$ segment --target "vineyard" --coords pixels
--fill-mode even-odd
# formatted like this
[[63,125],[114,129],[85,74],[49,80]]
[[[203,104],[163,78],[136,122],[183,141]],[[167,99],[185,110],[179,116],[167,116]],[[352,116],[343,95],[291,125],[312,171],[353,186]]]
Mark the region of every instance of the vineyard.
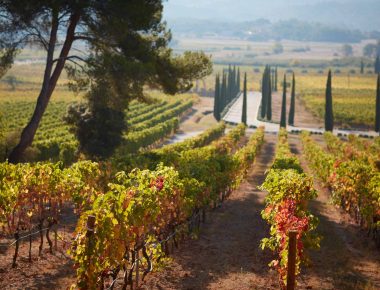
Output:
[[[182,100],[176,100],[172,98],[161,96],[156,99],[150,104],[135,102],[131,103],[126,113],[128,133],[125,134],[124,138],[125,148],[134,152],[138,151],[140,148],[149,146],[161,140],[166,136],[170,136],[178,128],[179,118],[181,116],[190,109],[196,100],[189,95],[184,95]],[[76,157],[77,144],[74,136],[71,132],[69,127],[64,120],[68,107],[71,103],[63,101],[57,101],[50,104],[38,130],[35,139],[27,157],[30,161],[59,160],[67,164],[75,161]],[[4,130],[9,139],[8,146],[14,146],[13,142],[15,142],[22,129],[32,114],[35,105],[33,101],[27,102],[16,101],[14,102],[4,102],[1,107],[1,111],[4,121]]]
[[[380,286],[380,76],[380,42],[364,37],[377,37],[377,32],[362,33],[362,42],[353,44],[309,43],[284,39],[265,42],[255,38],[258,23],[269,21],[264,26],[273,26],[269,20],[251,20],[249,31],[241,31],[219,39],[206,31],[203,39],[186,39],[172,32],[163,19],[163,1],[67,1],[63,4],[46,1],[24,5],[15,1],[0,1],[0,105],[0,285],[1,289],[160,290],[195,289],[222,290],[275,289],[378,290]],[[19,9],[27,11],[19,17],[12,15]],[[206,51],[188,52],[185,46]],[[11,50],[5,51],[6,41],[12,42]],[[40,45],[36,50],[24,40]],[[368,50],[366,54],[358,56],[358,50]],[[25,46],[19,48],[16,39]]]
[[[372,127],[375,116],[375,108],[376,82],[375,77],[369,76],[353,76],[347,75],[334,75],[333,82],[334,109],[336,122],[343,128],[364,128],[368,129]],[[307,109],[320,118],[324,118],[324,108],[325,80],[325,76],[299,76],[300,94],[301,98]]]
[[[150,275],[165,265],[174,248],[181,244],[190,236],[198,236],[202,224],[214,215],[213,211],[219,207],[244,184],[264,143],[264,128],[248,134],[243,123],[224,134],[227,125],[221,123],[199,135],[181,142],[130,154],[124,159],[120,158],[114,164],[79,161],[65,168],[61,163],[1,164],[1,203],[2,253],[12,258],[7,267],[17,268],[25,256],[30,263],[38,256],[50,255],[67,249],[76,269],[75,286],[81,289],[97,289],[135,287],[150,281]],[[278,271],[279,287],[285,287],[287,279],[288,247],[288,230],[296,230],[297,236],[296,275],[302,275],[310,262],[309,251],[323,246],[323,237],[318,232],[318,218],[310,211],[309,206],[317,196],[311,175],[306,173],[297,156],[291,152],[286,131],[281,131],[277,140],[272,141],[277,145],[267,173],[260,188],[267,193],[262,210],[262,219],[270,225],[269,236],[262,238],[259,248],[273,250],[273,259],[270,265]],[[379,138],[370,141],[351,136],[346,142],[326,132],[323,140],[315,141],[311,135],[303,132],[302,137],[294,135],[303,145],[303,152],[309,166],[321,182],[331,189],[332,199],[336,205],[340,207],[378,243],[379,181],[378,161],[379,155]],[[131,125],[155,121],[143,116],[150,111],[132,117]],[[145,112],[147,106],[153,111],[160,108],[136,103],[136,109]],[[76,223],[74,232],[65,230],[68,219]],[[176,108],[176,104],[162,104],[169,107],[168,112]]]
[[[78,224],[70,251],[77,268],[77,287],[93,289],[105,285],[110,277],[112,285],[116,283],[119,273],[123,268],[124,285],[133,285],[133,274],[136,268],[138,280],[138,272],[146,267],[143,277],[152,270],[152,266],[164,255],[166,242],[171,238],[178,239],[198,224],[210,207],[214,207],[225,199],[241,182],[253,163],[263,141],[264,133],[262,128],[251,136],[244,147],[238,146],[245,133],[245,125],[240,125],[222,137],[225,125],[221,124],[203,134],[181,144],[164,147],[151,153],[160,156],[160,152],[166,152],[154,161],[153,169],[135,169],[128,173],[123,171],[112,175],[106,165],[87,161],[75,163],[67,168],[63,168],[61,163],[45,163],[12,165],[7,163],[2,163],[1,214],[1,226],[5,236],[15,236],[15,246],[12,267],[16,267],[21,238],[26,232],[29,237],[29,261],[32,261],[32,237],[36,232],[40,235],[39,255],[43,254],[44,230],[50,253],[53,253],[53,242],[49,232],[54,231],[56,251],[58,235],[57,227],[61,224],[61,214],[69,204],[73,205],[75,211],[78,215]],[[135,266],[137,261],[141,261],[141,268]],[[96,233],[92,232],[96,221]],[[96,219],[89,225],[90,218]]]

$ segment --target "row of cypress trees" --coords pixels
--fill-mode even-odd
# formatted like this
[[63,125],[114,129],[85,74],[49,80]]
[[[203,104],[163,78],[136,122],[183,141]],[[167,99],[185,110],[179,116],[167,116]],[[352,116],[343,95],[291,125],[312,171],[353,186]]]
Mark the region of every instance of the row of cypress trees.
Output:
[[233,67],[230,65],[227,71],[223,69],[222,77],[218,74],[216,75],[215,86],[214,112],[214,116],[217,121],[221,120],[223,112],[228,105],[230,103],[234,100],[241,90],[240,85],[241,82],[240,77],[240,68]]
[[262,119],[266,119],[270,121],[271,121],[272,117],[272,88],[273,90],[272,83],[272,77],[271,68],[268,66],[266,66],[263,73],[262,82],[261,88],[262,92],[261,108],[260,115]]
[[274,70],[269,66],[267,65],[264,70],[262,80],[262,87],[261,85],[262,93],[262,99],[260,115],[262,119],[266,119],[269,121],[273,120],[272,119],[272,92],[277,92],[278,88],[277,83],[278,83],[277,78],[278,80],[278,72],[277,65]]
[[282,106],[281,106],[280,127],[281,127],[285,128],[288,120],[288,125],[294,126],[295,110],[295,85],[296,85],[294,72],[293,74],[291,95],[290,106],[289,112],[288,119],[286,117],[286,105],[287,87],[286,74],[284,75],[283,86]]
[[276,66],[275,68],[271,70],[272,90],[273,92],[277,92],[278,90],[278,85],[277,87],[278,81],[278,67]]
[[281,107],[280,127],[286,128],[286,121],[287,121],[289,125],[294,126],[295,110],[295,76],[293,72],[292,87],[291,94],[290,107],[289,111],[288,120],[287,120],[286,115],[286,105],[287,87],[286,74],[284,75],[283,86],[282,106]]
[[[230,73],[236,72],[236,68],[233,69],[229,68],[228,75],[224,74],[222,85],[220,85],[220,78],[218,74],[216,77],[214,114],[215,118],[219,121],[221,117],[220,115],[224,108],[220,111],[220,106],[222,96],[226,96],[226,92],[231,88],[227,84],[226,80],[229,79],[229,83],[235,86],[235,90],[232,89],[236,96],[240,90],[240,70],[238,69],[237,73],[234,77],[230,77]],[[263,92],[261,111],[261,116],[271,120],[271,104],[272,98],[271,94],[272,90],[271,79],[273,75],[269,66],[267,66],[264,71],[262,83],[262,94]],[[325,112],[325,131],[333,131],[334,125],[333,103],[332,96],[332,75],[331,70],[329,70],[327,80],[326,89]],[[287,123],[286,112],[287,88],[286,75],[284,75],[283,86],[283,91],[281,111],[280,126],[285,128]],[[292,87],[291,91],[290,108],[288,118],[288,124],[294,126],[295,110],[295,91],[296,85],[295,76],[293,72]],[[375,132],[380,132],[380,72],[377,79],[376,102]],[[247,125],[247,75],[245,72],[244,76],[243,99],[242,117],[241,122]],[[239,84],[233,82],[236,75],[236,82],[239,81]],[[235,97],[231,97],[230,101]],[[266,108],[263,110],[263,105]]]

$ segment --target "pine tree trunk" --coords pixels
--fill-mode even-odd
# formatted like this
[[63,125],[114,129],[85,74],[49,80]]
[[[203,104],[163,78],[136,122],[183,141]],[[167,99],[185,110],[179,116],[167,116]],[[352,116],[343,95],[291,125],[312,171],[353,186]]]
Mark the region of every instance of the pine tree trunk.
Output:
[[52,15],[52,27],[50,37],[44,76],[43,82],[42,86],[32,118],[23,130],[18,144],[9,155],[9,163],[15,163],[20,162],[25,151],[32,143],[37,130],[57,83],[59,77],[64,67],[65,62],[74,40],[75,29],[79,20],[80,14],[76,13],[72,14],[70,18],[70,23],[67,30],[66,38],[61,50],[60,56],[53,72],[53,66],[54,62],[53,60],[55,47],[57,39],[58,23],[58,12]]

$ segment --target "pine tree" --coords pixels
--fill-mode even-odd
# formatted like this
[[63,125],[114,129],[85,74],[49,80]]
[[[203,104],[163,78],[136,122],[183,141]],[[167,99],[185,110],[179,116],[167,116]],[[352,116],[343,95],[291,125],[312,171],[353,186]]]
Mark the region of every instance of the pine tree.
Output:
[[244,79],[243,96],[243,102],[242,113],[242,117],[241,122],[247,125],[247,75],[245,72]]
[[214,106],[214,116],[217,121],[220,121],[221,118],[220,113],[221,113],[220,106],[221,108],[220,101],[221,97],[220,96],[220,80],[219,73],[216,77],[215,88]]
[[266,114],[267,106],[267,67],[265,67],[265,68],[262,79],[262,93],[261,110],[261,118],[265,118]]
[[380,62],[379,55],[377,55],[375,62],[375,67],[374,67],[376,75],[377,74],[379,74],[380,72]]
[[289,114],[288,124],[292,126],[294,126],[295,108],[295,76],[293,72],[292,88],[291,95],[291,100]]
[[334,122],[333,111],[332,91],[332,81],[331,70],[329,70],[326,88],[326,95],[325,114],[325,130],[328,131],[333,131]]
[[378,74],[377,85],[377,89],[376,106],[376,115],[375,130],[376,132],[380,132],[380,74]]
[[267,120],[271,121],[272,119],[272,88],[271,75],[272,75],[270,66],[269,69],[267,73],[267,107],[266,114]]
[[361,64],[360,71],[361,74],[364,74],[364,62],[365,61],[361,60]]
[[286,73],[284,76],[283,88],[283,92],[282,103],[281,112],[280,127],[282,128],[286,128],[286,98],[287,90],[286,77]]

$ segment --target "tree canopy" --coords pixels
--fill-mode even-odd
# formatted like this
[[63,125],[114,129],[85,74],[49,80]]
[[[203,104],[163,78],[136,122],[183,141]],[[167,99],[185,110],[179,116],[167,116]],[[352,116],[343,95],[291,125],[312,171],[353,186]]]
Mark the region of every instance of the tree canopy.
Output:
[[[147,99],[143,89],[147,86],[160,89],[166,93],[173,94],[189,90],[194,79],[203,77],[211,72],[211,64],[209,58],[203,53],[185,52],[182,56],[174,55],[169,46],[171,34],[162,20],[163,0],[85,0],[81,1],[71,0],[38,0],[34,1],[22,0],[18,1],[0,0],[0,39],[2,39],[2,46],[12,60],[15,51],[29,44],[41,46],[46,52],[46,64],[42,86],[32,118],[21,134],[20,141],[9,157],[10,162],[18,162],[26,148],[32,144],[35,133],[62,71],[64,67],[68,67],[69,76],[74,80],[73,88],[86,91],[87,107],[85,113],[100,116],[96,111],[106,108],[120,112],[126,108],[131,99]],[[86,45],[86,51],[79,53],[72,47],[76,41]],[[83,105],[81,105],[77,112],[83,111]],[[73,126],[78,126],[79,122],[73,122]]]

